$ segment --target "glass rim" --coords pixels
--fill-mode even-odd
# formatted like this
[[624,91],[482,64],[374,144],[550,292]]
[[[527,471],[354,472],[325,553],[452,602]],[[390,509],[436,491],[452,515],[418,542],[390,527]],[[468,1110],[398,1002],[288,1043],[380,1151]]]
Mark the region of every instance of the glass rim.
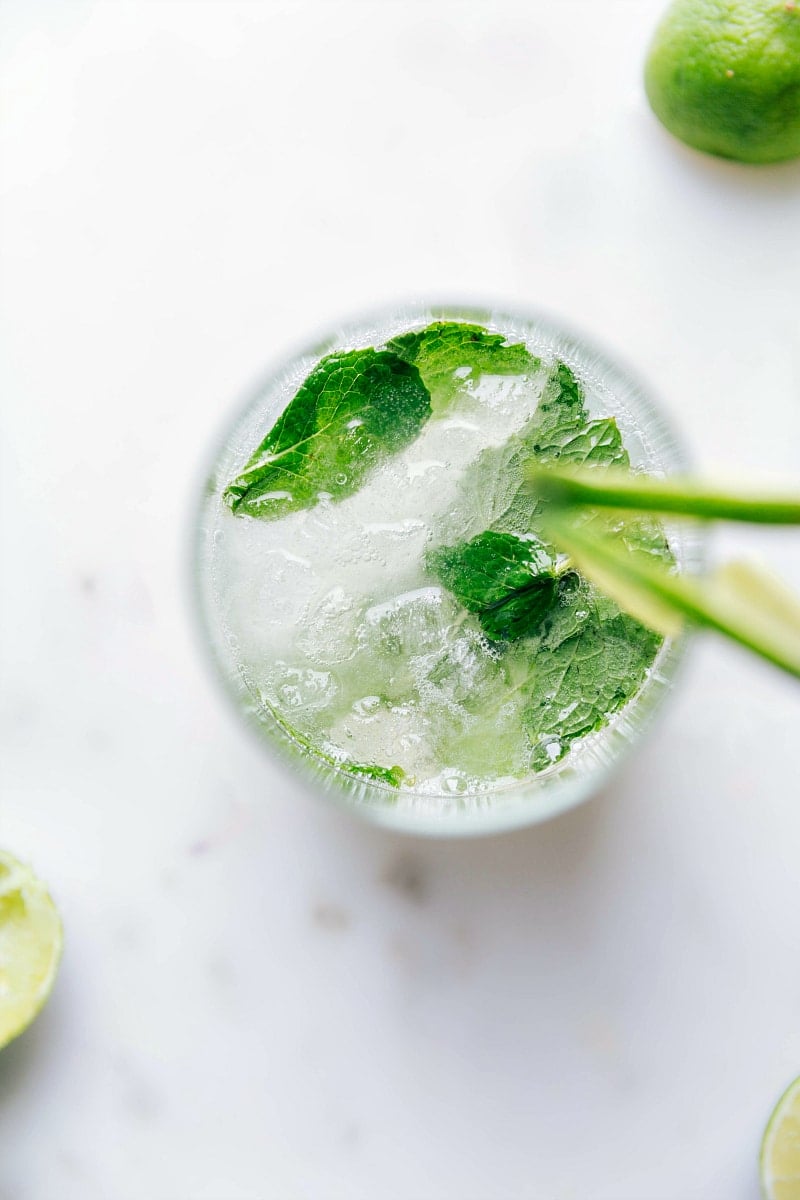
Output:
[[[538,823],[581,804],[599,789],[644,738],[672,688],[689,641],[689,635],[664,640],[643,684],[603,728],[577,741],[560,760],[540,772],[481,792],[447,794],[394,788],[390,784],[358,777],[329,761],[289,733],[270,710],[255,711],[252,694],[241,669],[225,663],[221,636],[215,628],[207,582],[209,529],[204,519],[211,494],[208,484],[231,440],[250,414],[299,366],[307,373],[323,355],[362,340],[365,332],[392,326],[377,344],[398,333],[442,318],[480,324],[509,336],[507,325],[525,325],[555,342],[567,358],[572,348],[581,361],[589,360],[598,369],[604,388],[617,397],[619,390],[668,461],[665,472],[688,470],[690,460],[683,443],[645,383],[615,354],[612,358],[589,337],[547,313],[516,306],[413,301],[373,309],[338,324],[333,331],[281,356],[245,389],[232,414],[221,423],[207,460],[209,466],[192,509],[190,588],[195,629],[213,672],[238,716],[272,758],[306,784],[310,792],[376,824],[401,832],[439,836],[490,834]],[[699,565],[704,554],[700,530],[681,530],[681,566]]]

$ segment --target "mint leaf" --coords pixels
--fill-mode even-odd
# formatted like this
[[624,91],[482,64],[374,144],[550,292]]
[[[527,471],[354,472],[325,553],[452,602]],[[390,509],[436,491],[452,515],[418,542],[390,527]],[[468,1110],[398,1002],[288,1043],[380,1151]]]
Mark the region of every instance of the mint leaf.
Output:
[[438,321],[421,330],[404,334],[389,340],[387,347],[406,361],[415,364],[431,394],[431,402],[434,413],[442,413],[466,386],[476,383],[482,375],[517,376],[536,371],[541,361],[531,354],[523,344],[509,344],[502,335],[491,333],[480,326],[466,323]]
[[338,764],[352,774],[375,781],[386,783],[393,787],[398,788],[407,775],[400,766],[395,766],[388,768],[371,764],[359,764],[347,762]]
[[445,713],[436,737],[436,752],[441,761],[454,761],[474,772],[517,777],[532,769],[539,771],[561,759],[576,740],[603,727],[611,716],[628,702],[643,684],[662,639],[619,610],[618,606],[572,570],[559,577],[556,596],[533,634],[504,644],[492,674],[478,680],[463,702],[468,718]]
[[561,460],[576,463],[590,463],[594,465],[628,464],[629,460],[615,419],[608,417],[590,419],[584,401],[584,390],[574,373],[565,363],[558,361],[553,368],[535,413],[518,436],[524,452],[542,462]]
[[[620,431],[614,418],[606,417],[590,419],[585,405],[583,388],[570,368],[559,361],[552,372],[535,413],[520,434],[517,456],[519,463],[532,460],[544,464],[558,461],[579,464],[629,466],[629,456],[622,443]],[[523,474],[516,500],[524,504],[526,493],[532,519],[542,510],[542,501]]]
[[295,510],[312,507],[324,496],[337,500],[354,493],[383,457],[395,453],[414,439],[431,413],[430,396],[417,368],[389,351],[366,349],[328,355],[314,368],[238,477],[226,487],[223,497],[233,512],[273,521]]
[[358,763],[344,758],[339,758],[321,749],[319,745],[291,725],[277,712],[272,704],[268,704],[270,714],[277,725],[289,738],[315,757],[334,767],[356,776],[370,779],[374,781],[386,783],[398,789],[406,774],[400,766],[385,767],[375,764]]
[[483,630],[492,640],[511,640],[534,631],[555,598],[557,586],[551,558],[542,542],[532,535],[520,537],[511,534],[487,531],[468,542],[435,550],[428,558],[428,566],[466,609],[478,615]]
[[538,647],[532,648],[535,662],[526,692],[523,723],[531,743],[531,766],[537,771],[562,758],[574,741],[601,728],[636,692],[643,683],[662,638],[626,614],[574,572],[560,580],[560,603],[551,607]]
[[537,443],[537,449],[546,452],[547,448],[560,449],[576,431],[583,428],[588,420],[584,402],[584,392],[573,371],[563,362],[557,361],[552,370],[537,408],[522,436],[524,440]]

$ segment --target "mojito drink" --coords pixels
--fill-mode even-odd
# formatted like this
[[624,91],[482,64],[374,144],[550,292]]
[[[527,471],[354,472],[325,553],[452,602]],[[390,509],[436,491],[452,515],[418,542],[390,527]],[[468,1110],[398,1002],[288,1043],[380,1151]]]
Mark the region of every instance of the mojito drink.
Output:
[[[230,434],[215,467],[204,504],[200,553],[202,604],[215,655],[242,709],[274,741],[368,795],[369,805],[423,811],[491,807],[560,775],[584,774],[615,757],[626,714],[663,675],[667,653],[660,639],[596,590],[546,538],[546,507],[525,474],[532,461],[644,467],[657,473],[675,466],[675,450],[660,421],[629,382],[597,355],[545,323],[489,313],[410,310],[345,330],[310,354],[299,356],[260,390]],[[629,517],[621,533],[644,554],[671,560],[675,551],[659,523]]]

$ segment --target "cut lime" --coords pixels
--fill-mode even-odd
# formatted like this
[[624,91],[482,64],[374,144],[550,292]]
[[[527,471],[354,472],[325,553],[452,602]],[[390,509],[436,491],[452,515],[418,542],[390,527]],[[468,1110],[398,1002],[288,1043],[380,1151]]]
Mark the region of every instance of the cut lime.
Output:
[[58,912],[42,882],[35,877],[31,870],[8,853],[0,851],[0,1049],[24,1031],[37,1015],[49,997],[57,971],[62,947],[62,927]]
[[760,1162],[761,1184],[766,1200],[800,1200],[800,1076],[789,1087],[779,1100],[769,1120],[761,1146]]

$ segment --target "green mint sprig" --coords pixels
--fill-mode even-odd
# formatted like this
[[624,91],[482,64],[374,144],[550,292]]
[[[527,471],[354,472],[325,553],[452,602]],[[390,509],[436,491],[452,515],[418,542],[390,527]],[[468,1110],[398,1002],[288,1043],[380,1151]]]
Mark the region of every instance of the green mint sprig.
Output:
[[691,479],[662,480],[610,471],[562,471],[531,465],[527,475],[537,494],[549,501],[544,521],[546,536],[573,561],[574,566],[629,614],[664,636],[675,636],[687,625],[715,630],[800,679],[800,601],[769,573],[751,564],[734,561],[701,576],[679,575],[665,563],[646,559],[620,537],[593,529],[591,511],[602,507],[648,512],[668,512],[685,518],[724,519],[774,524],[800,524],[800,498],[756,493],[728,493]]
[[280,416],[222,495],[233,514],[274,521],[292,512],[313,507],[322,500],[338,501],[355,493],[382,462],[396,454],[416,438],[431,416],[443,416],[455,399],[486,375],[533,374],[541,364],[522,344],[508,344],[503,336],[460,322],[435,322],[426,328],[392,338],[385,348],[338,351],[324,357],[312,370]]
[[[523,727],[530,745],[530,766],[541,771],[564,756],[575,741],[601,728],[643,685],[662,639],[568,566],[555,563],[557,550],[544,525],[551,506],[531,489],[524,475],[530,463],[628,467],[629,458],[614,418],[589,416],[582,383],[567,364],[557,359],[550,367],[537,408],[522,428],[500,447],[489,446],[463,474],[459,510],[474,513],[469,527],[443,525],[443,544],[427,553],[426,566],[433,576],[478,622],[497,653],[497,665],[508,681],[500,704],[477,688],[466,702],[485,737],[501,748],[504,721]],[[672,563],[673,558],[659,521],[640,515],[624,521],[625,543],[640,555]],[[458,752],[466,750],[463,737]]]

